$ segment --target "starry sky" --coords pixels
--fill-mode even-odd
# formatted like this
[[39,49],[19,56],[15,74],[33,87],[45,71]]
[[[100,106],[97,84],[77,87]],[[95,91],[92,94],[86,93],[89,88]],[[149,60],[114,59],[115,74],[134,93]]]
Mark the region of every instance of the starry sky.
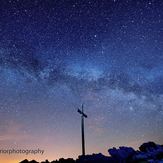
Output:
[[113,146],[117,147],[123,145],[137,147],[146,141],[154,141],[157,143],[163,143],[163,9],[163,0],[157,0],[50,0],[1,0],[0,3],[0,147],[5,149],[8,148],[20,148],[24,149],[39,148],[46,150],[44,155],[31,155],[27,156],[23,155],[1,155],[0,158],[5,163],[15,163],[19,160],[28,159],[44,160],[47,158],[53,160],[62,157],[71,157],[75,158],[81,154],[80,115],[76,112],[83,102],[85,111],[89,117],[85,120],[86,153],[102,153],[108,155],[107,150]]

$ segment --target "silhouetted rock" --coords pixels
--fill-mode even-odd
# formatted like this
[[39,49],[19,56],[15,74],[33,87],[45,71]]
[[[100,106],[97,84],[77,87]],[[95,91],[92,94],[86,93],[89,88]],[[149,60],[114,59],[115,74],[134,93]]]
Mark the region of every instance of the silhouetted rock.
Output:
[[76,161],[76,163],[108,163],[112,161],[113,161],[112,158],[105,156],[100,153],[98,154],[89,155],[83,156],[79,156],[79,157]]
[[19,163],[40,163],[34,160],[30,161],[26,160],[23,161]]
[[152,142],[149,142],[147,143],[142,144],[139,148],[141,150],[138,152],[137,153],[133,158],[133,160],[138,162],[139,161],[147,161],[151,163],[151,162],[155,163],[159,162],[157,163],[160,163],[161,160],[163,163],[163,146],[159,145],[156,144]]
[[143,143],[139,148],[140,151],[143,152],[148,152],[150,150],[156,149],[157,147],[157,145],[153,142],[146,142],[148,143]]
[[[163,163],[163,145],[159,145],[154,143],[155,142],[150,142],[142,144],[139,148],[141,150],[139,151],[135,151],[133,148],[129,147],[119,147],[118,149],[114,148],[108,150],[108,151],[111,156],[104,156],[103,154],[99,153],[100,154],[95,154],[83,156],[78,156],[80,157],[76,160],[74,160],[71,158],[66,159],[62,158],[58,160],[50,162],[47,160],[40,163]],[[25,160],[19,163],[39,163],[33,160],[31,161]]]
[[131,162],[129,161],[132,160],[132,157],[136,152],[133,148],[129,147],[119,147],[119,149],[113,148],[108,150],[110,155],[111,155],[115,162],[125,162],[123,161],[127,162]]
[[40,163],[34,160],[30,161],[29,161],[26,159],[20,162],[21,163]]
[[28,163],[40,163],[34,160],[33,160]]
[[42,162],[40,163],[51,163],[47,160]]
[[67,159],[61,158],[60,160],[59,158],[59,163],[75,163],[75,160],[71,159],[73,158],[69,158]]
[[18,163],[28,163],[30,162],[26,159],[20,162]]

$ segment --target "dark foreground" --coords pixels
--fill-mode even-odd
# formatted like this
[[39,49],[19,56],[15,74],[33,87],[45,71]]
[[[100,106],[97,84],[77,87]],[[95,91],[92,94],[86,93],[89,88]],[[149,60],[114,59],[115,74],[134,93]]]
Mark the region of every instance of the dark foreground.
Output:
[[[145,143],[140,146],[138,151],[135,151],[133,148],[129,147],[119,147],[119,149],[113,148],[108,150],[110,157],[102,155],[101,153],[97,154],[82,156],[78,156],[80,157],[76,160],[70,159],[72,158],[64,159],[62,158],[58,160],[50,162],[47,160],[40,163],[163,163],[163,145],[159,145],[152,142],[147,142],[149,143]],[[38,163],[37,161],[33,160],[31,161],[25,160],[19,163]]]

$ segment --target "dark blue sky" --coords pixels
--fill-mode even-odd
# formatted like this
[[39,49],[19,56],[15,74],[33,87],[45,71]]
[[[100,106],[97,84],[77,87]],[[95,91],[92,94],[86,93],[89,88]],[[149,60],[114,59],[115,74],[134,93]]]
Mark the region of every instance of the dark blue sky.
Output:
[[0,125],[0,145],[3,147],[9,146],[14,147],[28,147],[39,146],[46,149],[46,154],[42,158],[54,159],[60,157],[77,157],[80,153],[80,117],[76,112],[77,108],[83,103],[85,104],[85,110],[89,116],[86,122],[87,153],[100,152],[106,153],[109,147],[123,145],[131,145],[137,148],[142,142],[152,140],[162,144],[163,140],[163,40],[163,1],[159,0],[59,0],[1,0],[0,9]]

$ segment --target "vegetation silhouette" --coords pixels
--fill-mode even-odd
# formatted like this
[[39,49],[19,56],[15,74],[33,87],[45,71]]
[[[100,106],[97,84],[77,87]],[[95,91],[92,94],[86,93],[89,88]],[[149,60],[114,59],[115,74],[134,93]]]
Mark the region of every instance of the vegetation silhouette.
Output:
[[[48,160],[41,162],[42,163],[163,163],[163,145],[159,145],[154,143],[155,142],[148,142],[142,144],[137,151],[135,150],[131,147],[122,147],[109,149],[108,151],[110,155],[111,156],[105,156],[102,154],[101,153],[97,154],[87,155],[83,156],[79,156],[78,159],[75,160],[71,158],[66,159],[62,158],[58,160],[49,162]],[[32,160],[33,161],[24,160],[19,163],[39,163],[38,161]]]

